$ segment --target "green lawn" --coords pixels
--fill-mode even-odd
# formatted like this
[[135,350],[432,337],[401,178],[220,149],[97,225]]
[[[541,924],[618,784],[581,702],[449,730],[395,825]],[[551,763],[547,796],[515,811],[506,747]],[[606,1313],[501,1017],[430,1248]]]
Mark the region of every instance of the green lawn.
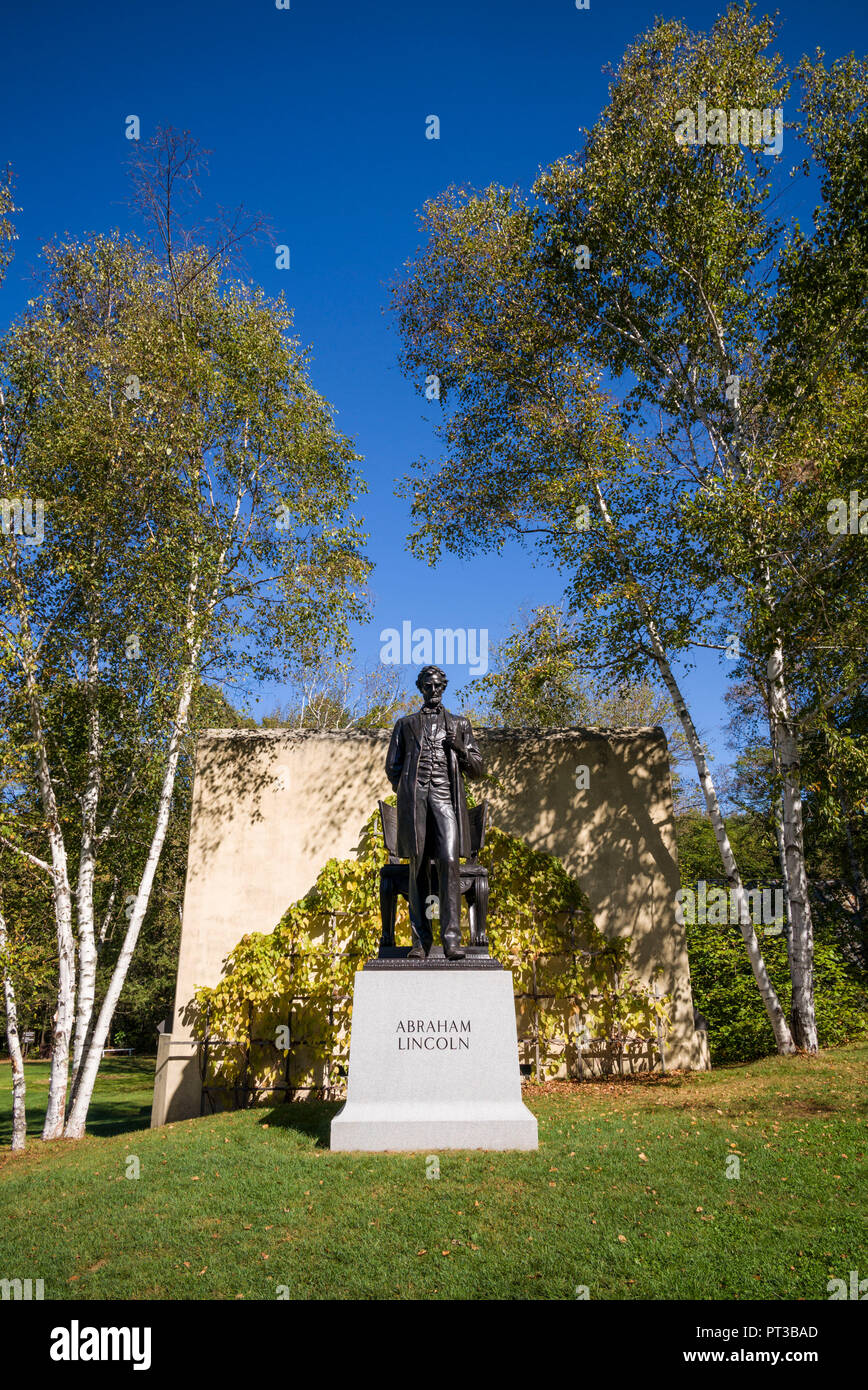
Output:
[[[587,1286],[592,1299],[827,1299],[827,1280],[868,1268],[864,1221],[864,1131],[868,1046],[855,1045],[810,1058],[773,1059],[698,1075],[529,1089],[526,1098],[541,1122],[538,1154],[441,1153],[437,1180],[425,1155],[346,1155],[328,1150],[328,1125],[337,1105],[310,1103],[217,1116],[146,1131],[148,1063],[112,1061],[95,1102],[95,1135],[78,1144],[33,1142],[23,1156],[0,1148],[0,1277],[44,1278],[46,1298],[274,1298],[282,1285],[292,1298],[574,1299],[577,1286]],[[0,1136],[8,1140],[8,1067],[0,1068]],[[727,1178],[727,1155],[740,1159],[740,1178]],[[138,1158],[140,1178],[127,1178],[128,1156]],[[27,1068],[33,1095],[37,1068]]]
[[[102,1136],[116,1135],[149,1126],[155,1067],[155,1058],[110,1058],[103,1060],[88,1119],[87,1132]],[[50,1066],[48,1062],[27,1062],[25,1068],[28,1133],[37,1137],[41,1132],[46,1108]],[[8,1061],[0,1061],[0,1149],[11,1144],[11,1079]]]

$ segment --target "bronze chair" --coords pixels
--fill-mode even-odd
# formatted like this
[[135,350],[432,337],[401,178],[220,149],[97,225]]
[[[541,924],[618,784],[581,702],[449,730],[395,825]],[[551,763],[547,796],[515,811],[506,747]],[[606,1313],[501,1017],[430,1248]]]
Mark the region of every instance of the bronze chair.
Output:
[[[489,892],[488,870],[477,861],[484,846],[488,819],[488,802],[484,801],[469,809],[471,852],[460,866],[461,894],[467,900],[470,931],[470,947],[488,948],[486,927]],[[397,812],[395,807],[379,800],[379,809],[385,846],[390,859],[380,869],[381,950],[394,948],[396,912],[398,895],[409,900],[409,864],[400,860],[397,854]],[[432,885],[436,880],[436,867],[432,862]]]

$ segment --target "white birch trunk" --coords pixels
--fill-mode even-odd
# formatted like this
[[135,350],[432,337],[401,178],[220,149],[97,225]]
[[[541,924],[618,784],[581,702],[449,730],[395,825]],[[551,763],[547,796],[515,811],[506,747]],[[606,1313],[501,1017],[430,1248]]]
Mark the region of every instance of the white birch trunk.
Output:
[[54,899],[58,956],[58,979],[57,1006],[55,1014],[48,1101],[42,1134],[43,1141],[58,1138],[62,1135],[68,1083],[70,1039],[73,1025],[75,980],[75,956],[72,917],[72,897],[68,880],[65,848],[55,809],[55,820],[49,831],[53,862],[57,865],[54,881]]
[[58,983],[47,1107],[42,1132],[42,1140],[51,1140],[62,1136],[68,1082],[70,1041],[73,1021],[75,982],[75,956],[72,917],[72,895],[69,882],[66,849],[51,778],[34,674],[29,660],[25,666],[28,699],[36,750],[36,772],[51,854],[52,881],[58,956]]
[[94,1006],[97,961],[98,957],[94,919],[95,835],[101,776],[101,738],[98,701],[98,647],[95,636],[91,636],[88,653],[87,693],[88,709],[88,759],[85,789],[81,798],[82,828],[76,896],[78,939],[78,982],[72,1067],[73,1089],[74,1093]]
[[[17,1007],[13,983],[8,971],[4,970],[3,983],[6,1018],[6,1032],[11,1064],[13,1105],[12,1112],[12,1136],[11,1147],[13,1151],[24,1150],[26,1142],[26,1112],[25,1105],[26,1087],[23,1060],[18,1030]],[[7,932],[4,918],[0,910],[0,955],[7,947]]]
[[[774,805],[776,833],[779,861],[781,866],[782,880],[786,885],[786,864],[783,815],[783,802],[782,797],[776,795]],[[789,894],[785,892],[784,897],[788,939],[792,926],[791,910]]]
[[769,663],[769,707],[775,754],[782,781],[783,833],[783,869],[790,927],[788,940],[790,972],[792,985],[791,1024],[797,1048],[815,1053],[818,1048],[814,996],[813,959],[814,948],[813,927],[805,861],[799,749],[789,712],[787,694],[783,674],[783,649],[778,640]]

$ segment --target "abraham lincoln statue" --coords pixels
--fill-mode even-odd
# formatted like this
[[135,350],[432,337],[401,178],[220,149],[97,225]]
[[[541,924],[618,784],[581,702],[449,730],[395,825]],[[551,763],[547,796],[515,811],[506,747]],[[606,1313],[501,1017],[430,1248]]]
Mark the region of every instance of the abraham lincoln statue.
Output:
[[386,762],[386,774],[397,795],[398,855],[409,860],[409,910],[412,938],[410,960],[425,960],[433,944],[430,862],[436,861],[439,907],[440,931],[445,957],[453,962],[464,959],[460,935],[461,888],[459,860],[470,853],[470,831],[463,777],[477,778],[483,775],[483,764],[468,718],[450,713],[442,705],[442,696],[448,682],[443,670],[431,665],[420,671],[416,682],[425,702],[416,714],[400,718],[394,726]]

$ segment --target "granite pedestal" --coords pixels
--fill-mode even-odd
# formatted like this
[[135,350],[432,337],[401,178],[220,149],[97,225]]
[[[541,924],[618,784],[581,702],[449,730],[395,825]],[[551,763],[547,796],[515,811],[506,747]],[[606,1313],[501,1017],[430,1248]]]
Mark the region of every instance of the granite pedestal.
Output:
[[355,975],[347,1102],[331,1124],[331,1149],[359,1151],[473,1149],[496,1150],[537,1149],[537,1120],[522,1102],[512,975],[491,961],[450,963],[431,958],[422,966],[379,960]]

